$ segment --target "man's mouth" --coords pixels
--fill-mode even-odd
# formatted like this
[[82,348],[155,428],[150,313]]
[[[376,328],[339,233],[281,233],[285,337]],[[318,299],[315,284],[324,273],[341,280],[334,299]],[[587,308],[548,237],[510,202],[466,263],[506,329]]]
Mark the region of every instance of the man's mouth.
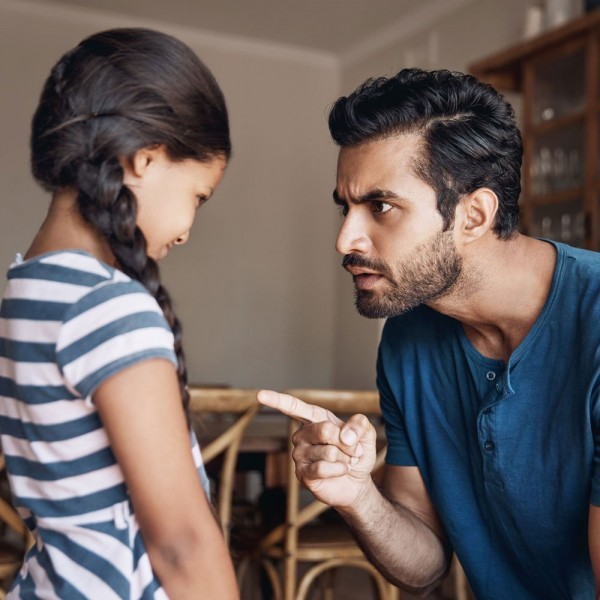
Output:
[[375,286],[383,277],[381,274],[355,266],[348,265],[344,268],[353,276],[353,280],[357,288],[361,290],[368,290]]
[[363,257],[359,257],[355,255],[346,255],[342,263],[343,268],[347,270],[352,275],[355,285],[358,290],[369,290],[376,286],[378,282],[384,279],[383,269],[378,269],[375,261],[369,261]]

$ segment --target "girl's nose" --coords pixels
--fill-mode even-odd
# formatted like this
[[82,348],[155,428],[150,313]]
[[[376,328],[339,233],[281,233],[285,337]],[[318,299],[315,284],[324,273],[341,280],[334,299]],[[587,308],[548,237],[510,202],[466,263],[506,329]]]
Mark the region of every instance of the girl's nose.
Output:
[[189,231],[181,235],[175,240],[174,244],[177,245],[182,245],[186,243],[188,241],[189,237]]

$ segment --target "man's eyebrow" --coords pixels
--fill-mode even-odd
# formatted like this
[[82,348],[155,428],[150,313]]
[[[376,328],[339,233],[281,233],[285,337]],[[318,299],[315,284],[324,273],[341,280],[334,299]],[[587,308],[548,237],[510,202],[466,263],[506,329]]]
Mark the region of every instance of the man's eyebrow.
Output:
[[[357,205],[368,203],[374,201],[381,201],[392,200],[401,201],[404,199],[390,190],[376,188],[354,199],[349,200],[351,203]],[[335,204],[345,206],[348,202],[338,194],[337,190],[334,190],[332,196]]]

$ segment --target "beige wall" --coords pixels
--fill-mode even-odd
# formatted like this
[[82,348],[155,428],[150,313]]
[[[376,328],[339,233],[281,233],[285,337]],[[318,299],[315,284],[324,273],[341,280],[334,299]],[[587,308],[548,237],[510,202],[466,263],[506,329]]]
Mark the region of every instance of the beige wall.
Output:
[[200,35],[190,31],[103,14],[2,0],[0,4],[0,129],[3,135],[0,177],[3,184],[0,218],[0,264],[7,266],[16,251],[24,251],[44,215],[49,199],[30,181],[27,146],[29,123],[44,78],[57,58],[85,35],[106,27],[136,25],[158,26],[186,40],[214,71],[225,92],[230,109],[234,154],[221,188],[199,214],[190,242],[167,259],[162,270],[183,324],[191,381],[280,388],[301,385],[329,386],[333,385],[334,304],[336,259],[332,238],[337,216],[330,199],[333,186],[336,153],[325,128],[325,108],[339,89],[338,68],[330,56],[290,51],[282,48]]
[[183,322],[191,381],[277,388],[301,386],[373,387],[376,349],[381,322],[360,318],[354,311],[351,279],[341,269],[333,247],[339,218],[331,204],[331,192],[334,186],[336,149],[327,137],[326,111],[333,100],[370,76],[393,73],[405,65],[465,69],[470,62],[516,41],[520,37],[526,3],[521,0],[452,0],[457,9],[451,14],[399,33],[397,43],[345,58],[220,37],[114,15],[70,9],[22,0],[0,0],[0,121],[2,136],[0,171],[4,197],[0,203],[0,265],[7,265],[16,251],[23,251],[45,212],[47,197],[30,181],[27,145],[29,123],[43,79],[58,56],[88,33],[107,27],[137,25],[159,27],[186,40],[214,71],[225,92],[230,110],[235,153],[221,188],[199,215],[190,242],[167,259],[162,270]]

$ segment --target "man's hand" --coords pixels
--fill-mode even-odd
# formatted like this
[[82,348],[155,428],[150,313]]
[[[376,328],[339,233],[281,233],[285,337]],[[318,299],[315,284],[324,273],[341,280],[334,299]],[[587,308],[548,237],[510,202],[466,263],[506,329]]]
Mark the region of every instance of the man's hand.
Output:
[[359,504],[362,495],[372,483],[370,475],[375,463],[376,455],[376,431],[365,415],[354,415],[346,423],[329,411],[318,406],[308,404],[293,396],[272,391],[262,390],[257,395],[259,402],[264,405],[275,409],[304,423],[293,437],[294,449],[293,456],[296,466],[296,476],[320,501],[337,508],[350,508]]

